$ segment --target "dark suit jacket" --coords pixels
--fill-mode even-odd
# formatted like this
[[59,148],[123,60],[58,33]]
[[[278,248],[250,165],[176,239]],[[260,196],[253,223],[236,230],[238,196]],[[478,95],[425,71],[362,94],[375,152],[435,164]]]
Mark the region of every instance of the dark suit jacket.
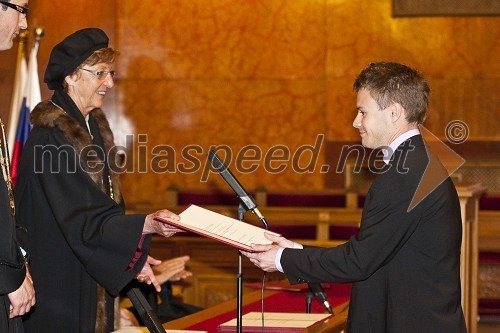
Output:
[[10,205],[7,187],[6,183],[2,175],[0,175],[0,332],[4,333],[22,332],[22,321],[20,316],[10,319],[8,318],[10,305],[8,294],[18,289],[22,284],[25,278],[26,272],[26,267],[24,259],[20,251],[16,238],[15,220],[11,213]]
[[[349,332],[405,332],[451,332],[458,333],[466,331],[461,304],[460,269],[461,219],[458,196],[450,177],[435,187],[415,208],[407,211],[429,161],[425,145],[421,136],[415,136],[402,143],[394,154],[390,164],[385,171],[377,176],[367,195],[359,232],[343,245],[333,248],[306,248],[302,250],[285,249],[280,260],[285,273],[292,283],[305,282],[353,282],[347,327]],[[429,171],[435,174],[444,171],[434,167]]]

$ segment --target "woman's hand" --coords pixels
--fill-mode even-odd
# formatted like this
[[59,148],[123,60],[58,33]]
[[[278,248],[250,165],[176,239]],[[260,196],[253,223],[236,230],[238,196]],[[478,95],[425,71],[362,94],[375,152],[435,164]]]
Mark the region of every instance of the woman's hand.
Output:
[[146,215],[145,223],[143,229],[143,234],[157,234],[161,235],[165,237],[169,237],[178,232],[183,231],[169,224],[161,222],[155,219],[156,216],[171,220],[178,221],[180,220],[180,216],[168,210],[164,209],[156,212],[152,214]]
[[161,264],[161,261],[154,258],[150,256],[148,256],[147,260],[144,265],[141,271],[136,275],[136,279],[140,282],[146,283],[146,284],[150,285],[152,284],[159,293],[161,289],[161,288],[160,284],[156,278],[152,269],[152,265],[155,266]]

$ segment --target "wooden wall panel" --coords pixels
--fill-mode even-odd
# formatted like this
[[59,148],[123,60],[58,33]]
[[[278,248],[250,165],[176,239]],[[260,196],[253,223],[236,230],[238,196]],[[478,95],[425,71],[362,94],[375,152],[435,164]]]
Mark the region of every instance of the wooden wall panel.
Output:
[[[122,1],[118,7],[118,44],[123,53],[119,66],[122,76],[119,105],[134,125],[136,134],[148,133],[149,147],[165,144],[173,147],[177,157],[181,156],[181,149],[195,143],[205,154],[211,145],[227,144],[236,152],[249,143],[258,145],[265,151],[274,145],[283,144],[293,150],[304,144],[313,144],[318,135],[325,135],[325,142],[358,141],[359,137],[352,124],[355,113],[355,97],[352,91],[352,81],[368,62],[385,60],[402,62],[418,68],[428,77],[433,89],[430,114],[425,126],[438,136],[445,139],[445,128],[450,121],[459,120],[468,124],[470,138],[474,140],[498,140],[500,121],[495,105],[498,101],[495,85],[499,82],[500,68],[490,55],[498,52],[499,19],[479,17],[457,18],[393,18],[390,0],[364,1],[292,1],[245,2],[199,0],[192,2],[173,0],[162,1],[163,10],[155,13],[144,9],[156,5],[154,1],[146,0],[140,5],[133,1]],[[287,171],[271,174],[262,168],[250,173],[240,173],[233,159],[230,166],[247,188],[260,187],[291,189],[318,189],[340,185],[341,176],[332,181],[332,172],[326,174],[322,172],[326,148],[322,144],[317,166],[309,173],[296,173],[289,162]],[[181,188],[228,188],[217,176],[212,175],[207,182],[201,182],[203,170],[192,173],[133,173],[125,176],[126,192],[132,193],[137,202],[161,202],[166,189],[173,184]],[[203,168],[204,156],[200,153],[197,157]],[[139,192],[144,185],[149,192]]]
[[495,56],[500,50],[500,17],[427,17],[393,18],[391,0],[360,1],[362,0],[349,1],[325,1],[325,12],[327,16],[327,59],[326,70],[328,74],[328,104],[326,110],[328,122],[326,131],[328,140],[359,140],[357,132],[351,128],[354,115],[354,99],[348,97],[354,79],[363,67],[372,61],[393,61],[405,63],[420,70],[429,79],[432,91],[431,104],[428,120],[424,125],[440,138],[445,139],[444,133],[447,124],[452,120],[462,120],[470,127],[470,140],[500,140],[500,113],[494,105],[499,103],[498,88],[500,77],[500,65]]
[[[498,141],[500,124],[498,88],[500,79],[500,64],[494,56],[500,52],[500,17],[392,17],[391,0],[296,0],[249,1],[203,0],[186,1],[178,0],[144,1],[120,0],[102,2],[54,1],[48,5],[40,0],[31,0],[30,29],[37,24],[46,26],[47,35],[42,42],[39,59],[41,78],[51,46],[76,28],[98,26],[106,30],[121,53],[117,64],[118,76],[113,94],[107,97],[106,108],[120,144],[124,143],[127,134],[134,134],[135,144],[128,147],[139,150],[138,134],[146,134],[147,141],[144,145],[149,154],[157,146],[171,146],[177,158],[174,171],[159,172],[150,165],[152,154],[146,162],[146,172],[134,168],[124,176],[124,191],[129,203],[161,203],[166,189],[174,184],[181,188],[228,188],[215,174],[201,182],[206,153],[211,145],[227,145],[235,153],[250,143],[259,146],[264,153],[275,145],[285,145],[292,153],[304,145],[314,145],[319,135],[324,137],[316,167],[303,173],[293,171],[291,162],[287,162],[285,171],[276,173],[265,170],[261,158],[258,170],[246,173],[231,162],[230,166],[247,188],[265,186],[271,189],[318,189],[335,186],[321,167],[325,160],[325,142],[355,142],[360,139],[353,126],[355,96],[352,92],[352,83],[356,76],[369,62],[385,60],[402,62],[420,69],[429,79],[433,91],[430,114],[425,126],[439,137],[445,140],[445,128],[450,121],[459,120],[467,124],[471,141]],[[0,106],[5,116],[12,80],[6,59],[15,55],[14,51],[0,53]],[[179,172],[177,162],[187,162],[180,153],[188,145],[196,145],[202,150],[195,156],[200,166],[193,172]],[[129,155],[135,164],[139,163],[137,150],[135,156]],[[44,99],[50,94],[43,88]]]

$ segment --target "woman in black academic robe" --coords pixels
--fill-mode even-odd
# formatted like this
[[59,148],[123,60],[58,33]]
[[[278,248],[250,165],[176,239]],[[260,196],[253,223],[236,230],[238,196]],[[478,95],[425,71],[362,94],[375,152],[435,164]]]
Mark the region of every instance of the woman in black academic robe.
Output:
[[[155,221],[154,214],[123,215],[116,160],[111,155],[114,147],[113,136],[101,107],[106,94],[113,84],[115,50],[108,48],[108,38],[101,29],[90,28],[77,31],[55,46],[52,51],[44,79],[54,94],[51,99],[40,103],[32,112],[30,118],[33,128],[24,149],[15,192],[19,212],[18,222],[28,230],[28,246],[31,257],[30,266],[37,294],[37,306],[25,319],[26,332],[109,332],[114,330],[114,296],[135,277],[142,281],[150,282],[154,279],[147,256],[152,233],[158,233],[168,237],[178,230]],[[162,215],[176,219],[176,214],[163,210]]]

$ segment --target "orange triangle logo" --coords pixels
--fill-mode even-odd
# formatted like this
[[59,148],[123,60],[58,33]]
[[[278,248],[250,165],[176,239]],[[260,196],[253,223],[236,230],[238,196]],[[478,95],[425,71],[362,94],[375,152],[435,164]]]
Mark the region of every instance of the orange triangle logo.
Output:
[[418,126],[423,137],[429,159],[427,167],[422,177],[408,209],[408,213],[416,206],[436,188],[448,177],[450,176],[464,164],[465,160],[448,146],[423,126]]

